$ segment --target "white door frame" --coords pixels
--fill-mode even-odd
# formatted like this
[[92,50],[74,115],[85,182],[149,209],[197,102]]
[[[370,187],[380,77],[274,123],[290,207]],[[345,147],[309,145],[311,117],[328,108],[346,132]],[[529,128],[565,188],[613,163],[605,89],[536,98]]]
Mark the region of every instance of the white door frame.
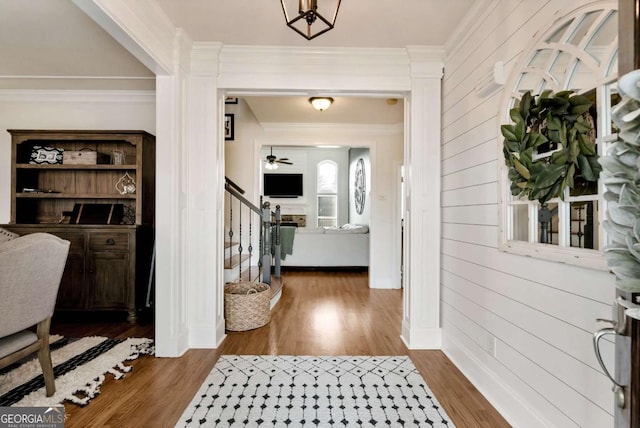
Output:
[[157,248],[156,293],[156,356],[176,357],[193,347],[215,348],[224,338],[223,297],[223,227],[224,142],[222,120],[224,107],[223,94],[228,91],[241,94],[242,90],[292,94],[318,91],[324,94],[383,95],[405,99],[405,136],[406,196],[405,231],[406,274],[404,278],[402,338],[410,349],[437,349],[441,347],[440,310],[440,243],[441,81],[443,73],[444,52],[441,47],[373,48],[320,48],[225,46],[219,43],[193,43],[183,30],[175,28],[155,3],[124,0],[90,0],[76,3],[90,16],[134,55],[158,75],[156,93],[156,135],[158,182],[160,187],[156,197],[156,244]]

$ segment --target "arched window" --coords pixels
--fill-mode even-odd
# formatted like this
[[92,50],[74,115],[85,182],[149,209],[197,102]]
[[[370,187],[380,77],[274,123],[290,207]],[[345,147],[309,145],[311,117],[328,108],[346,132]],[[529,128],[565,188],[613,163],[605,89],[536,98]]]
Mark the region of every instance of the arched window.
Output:
[[[616,86],[617,74],[618,30],[617,1],[599,1],[578,9],[555,22],[553,26],[539,35],[523,53],[519,62],[514,67],[510,80],[505,89],[506,98],[501,123],[509,123],[509,109],[518,105],[521,95],[528,90],[535,96],[545,90],[559,91],[569,90],[586,95],[594,102],[593,112],[596,135],[597,152],[600,156],[606,153],[607,144],[615,133],[610,117],[611,107],[618,101]],[[580,192],[566,190],[563,200],[559,198],[551,199],[548,204],[552,216],[545,238],[541,240],[541,229],[538,220],[539,204],[535,201],[511,196],[505,167],[503,169],[501,248],[507,251],[592,267],[607,267],[599,251],[606,244],[602,224],[604,210],[603,186],[600,182]]]
[[336,163],[332,161],[320,161],[317,167],[317,227],[337,227],[337,204],[338,182],[338,173]]

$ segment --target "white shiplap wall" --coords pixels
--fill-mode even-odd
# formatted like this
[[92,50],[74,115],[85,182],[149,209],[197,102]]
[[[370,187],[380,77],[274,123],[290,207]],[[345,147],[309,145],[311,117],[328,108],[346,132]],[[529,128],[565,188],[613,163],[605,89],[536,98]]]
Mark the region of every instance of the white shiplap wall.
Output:
[[[503,161],[500,156],[501,91],[481,99],[473,88],[497,61],[504,61],[508,72],[538,31],[546,30],[559,17],[589,2],[552,0],[539,1],[489,0],[461,38],[462,42],[454,45],[448,50],[443,87],[442,196],[442,304],[443,350],[512,424],[519,427],[607,427],[613,424],[613,403],[610,385],[600,369],[593,353],[591,338],[592,332],[599,328],[596,317],[609,318],[615,292],[613,276],[605,272],[504,253],[498,250],[499,198],[498,171]],[[602,345],[605,362],[613,363],[613,343],[607,342]]]

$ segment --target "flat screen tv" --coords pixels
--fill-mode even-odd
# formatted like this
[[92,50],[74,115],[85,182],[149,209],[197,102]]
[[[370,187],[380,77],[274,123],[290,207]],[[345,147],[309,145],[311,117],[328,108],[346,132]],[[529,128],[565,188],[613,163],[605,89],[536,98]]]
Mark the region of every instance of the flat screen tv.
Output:
[[298,174],[271,173],[263,175],[263,191],[265,196],[276,198],[295,198],[303,195],[303,174]]

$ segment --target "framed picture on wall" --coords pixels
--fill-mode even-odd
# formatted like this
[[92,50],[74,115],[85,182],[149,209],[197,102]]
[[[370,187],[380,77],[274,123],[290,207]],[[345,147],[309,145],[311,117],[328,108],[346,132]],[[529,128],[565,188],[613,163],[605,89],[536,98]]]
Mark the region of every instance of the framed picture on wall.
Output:
[[238,104],[238,98],[236,97],[225,97],[225,104]]
[[228,140],[233,141],[234,139],[234,114],[225,114],[224,126],[225,140]]

